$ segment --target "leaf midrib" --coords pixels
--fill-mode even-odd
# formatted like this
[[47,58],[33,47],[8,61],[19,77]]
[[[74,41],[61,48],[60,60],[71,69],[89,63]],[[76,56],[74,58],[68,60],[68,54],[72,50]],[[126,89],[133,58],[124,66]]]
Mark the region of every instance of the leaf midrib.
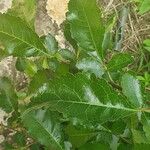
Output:
[[48,134],[48,136],[49,134],[51,138],[56,144],[60,149],[61,150],[63,150],[59,143],[55,140],[49,131],[35,118],[33,116],[32,119],[33,119],[45,130]]
[[[141,111],[137,109],[133,109],[124,107],[115,107],[115,105],[109,106],[108,105],[92,104],[85,102],[70,101],[65,101],[61,100],[55,101],[57,100],[52,100],[56,102],[54,105],[52,105],[53,106],[57,105],[57,104],[62,102],[65,103],[78,104],[85,105],[89,105],[95,107],[100,107],[109,108],[121,110],[127,110],[125,111],[136,112],[134,113]],[[50,105],[51,107],[51,102],[44,102],[46,103],[39,104],[28,109],[23,112],[22,116],[23,116],[30,112],[31,111],[38,109],[45,106],[46,107],[50,107]]]
[[[22,39],[17,37],[12,34],[10,34],[7,32],[1,31],[0,29],[0,33],[4,34],[8,36],[18,40],[22,42],[23,43],[24,43],[33,48],[34,48],[45,55],[48,55],[49,57],[49,55],[40,49],[29,43]],[[44,46],[43,45],[43,47],[44,47]]]
[[[86,13],[85,10],[84,5],[83,7],[82,3],[80,3],[82,7],[85,17],[87,24],[89,28],[89,30],[91,37],[93,43],[96,51],[100,50],[98,49],[94,39],[94,36],[92,32],[91,26],[90,26],[88,18]],[[87,3],[87,0],[84,2]]]

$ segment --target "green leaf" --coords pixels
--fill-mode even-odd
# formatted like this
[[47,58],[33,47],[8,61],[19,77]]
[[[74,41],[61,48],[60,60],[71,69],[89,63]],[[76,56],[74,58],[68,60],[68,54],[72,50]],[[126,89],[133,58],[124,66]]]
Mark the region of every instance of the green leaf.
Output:
[[133,139],[134,143],[141,144],[145,144],[149,143],[148,139],[146,137],[143,131],[139,131],[139,130],[132,129],[132,131]]
[[50,34],[48,34],[45,38],[44,43],[45,41],[45,47],[46,47],[49,54],[53,54],[54,55],[58,50],[58,43],[54,37]]
[[60,51],[59,49],[59,54],[66,60],[71,60],[69,61],[75,60],[75,56],[74,52],[71,51],[67,49],[61,49]]
[[144,40],[143,44],[150,47],[150,39],[145,39],[147,40]]
[[129,74],[124,74],[126,75],[123,75],[121,83],[122,85],[124,95],[125,95],[132,104],[136,107],[141,107],[143,103],[141,89],[139,81],[134,77],[133,76]]
[[146,39],[145,41],[144,39],[143,45],[144,43],[144,48],[148,51],[150,52],[150,39]]
[[119,119],[121,120],[118,120],[114,122],[109,122],[107,126],[109,129],[109,131],[110,129],[112,133],[116,135],[119,135],[120,133],[120,135],[124,133],[126,126],[125,122],[122,121],[124,120]]
[[133,150],[149,150],[150,146],[150,144],[135,144]]
[[83,70],[83,71],[95,74],[97,77],[102,77],[102,76],[104,73],[104,69],[100,61],[98,61],[98,59],[90,57],[86,57],[88,58],[84,58],[78,61],[76,65],[76,66],[79,70]]
[[[30,150],[41,150],[41,146],[43,148],[39,143],[32,143],[34,144],[30,145],[29,149],[30,147]],[[46,150],[46,148],[44,149]]]
[[99,133],[95,131],[91,131],[87,129],[80,129],[73,127],[75,126],[70,125],[69,124],[65,130],[67,135],[68,135],[69,139],[69,140],[73,146],[73,148],[78,148],[84,144],[89,140],[94,137],[94,136],[98,134]]
[[6,13],[8,13],[14,16],[17,16],[23,19],[33,26],[34,24],[34,20],[36,12],[36,0],[29,0],[31,1],[23,0],[13,0],[11,9]]
[[63,150],[63,146],[61,146],[62,140],[62,133],[61,124],[60,124],[58,119],[58,115],[56,112],[52,112],[46,109],[44,110],[40,109],[38,110],[34,110],[29,112],[22,116],[22,119],[24,124],[27,128],[30,134],[35,138],[42,144],[46,146],[50,149],[55,150]]
[[118,150],[128,150],[126,149],[131,150],[133,150],[133,144],[122,143],[120,144],[119,145],[117,149]]
[[17,110],[18,106],[17,100],[17,96],[14,90],[14,88],[10,81],[6,78],[4,77],[5,78],[1,78],[0,81],[0,108],[6,111],[6,112],[10,112],[16,110]]
[[107,65],[107,69],[110,71],[117,71],[123,69],[123,68],[128,66],[129,64],[133,62],[133,59],[131,55],[130,54],[126,54],[120,53],[115,55],[114,55],[110,61],[109,61]]
[[[67,75],[63,77],[58,78],[49,82],[49,89],[48,91],[43,93],[36,97],[32,100],[33,105],[33,109],[36,108],[34,105],[38,107],[47,106],[49,106],[51,110],[56,110],[60,112],[65,114],[66,116],[72,120],[73,118],[77,118],[79,120],[83,123],[103,123],[109,121],[114,121],[120,119],[118,118],[123,118],[137,112],[139,110],[133,109],[127,104],[126,99],[125,99],[115,91],[112,88],[105,80],[93,79],[91,80],[83,74],[79,74],[75,76],[71,75]],[[32,107],[31,103],[29,107]],[[26,113],[27,110],[23,113],[27,114]]]
[[76,40],[79,46],[83,48],[84,50],[89,51],[97,51],[98,55],[102,57],[103,57],[102,45],[104,33],[104,29],[102,21],[100,18],[101,14],[99,8],[96,3],[96,0],[70,0],[68,8],[69,10],[67,17],[68,21],[69,21],[71,30],[71,34],[72,38]]
[[149,141],[149,145],[150,143],[150,118],[149,120],[150,115],[149,117],[148,115],[144,113],[143,112],[142,117],[143,130],[145,133],[145,135]]
[[45,49],[45,48],[41,42],[41,41],[37,34],[24,22],[20,19],[6,14],[0,14],[0,21],[1,19],[0,28],[0,42],[1,42],[5,45],[7,52],[9,55],[20,56],[30,56],[40,54],[45,54],[46,56]]
[[78,48],[77,43],[72,37],[71,34],[70,29],[70,25],[67,20],[66,22],[65,20],[64,27],[64,35],[66,39],[72,46],[75,50],[76,52]]
[[22,147],[26,145],[26,138],[24,133],[22,132],[16,132],[13,136],[13,142],[17,144],[18,146],[22,146]]
[[150,9],[150,1],[148,0],[143,0],[143,3],[142,1],[141,5],[139,9],[139,13],[142,14],[143,14],[149,11]]
[[86,144],[79,149],[80,150],[109,150],[110,149],[109,145],[107,145],[103,143],[89,143],[87,144]]
[[35,63],[31,60],[30,60],[23,58],[17,58],[16,65],[17,70],[24,72],[31,77],[34,76],[35,73],[37,73],[37,67]]
[[39,89],[44,86],[44,84],[48,82],[48,81],[52,76],[51,72],[50,72],[47,70],[41,70],[37,71],[37,72],[32,78],[28,86],[28,91],[31,95],[32,92],[32,94],[38,92]]

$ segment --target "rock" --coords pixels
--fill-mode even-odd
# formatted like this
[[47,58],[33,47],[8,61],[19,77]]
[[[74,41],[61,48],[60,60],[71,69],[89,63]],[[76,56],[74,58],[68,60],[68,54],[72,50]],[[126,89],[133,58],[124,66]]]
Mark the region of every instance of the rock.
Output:
[[68,10],[68,4],[69,0],[47,0],[47,4],[46,7],[48,15],[49,15],[55,23],[55,20],[59,27],[61,24],[62,24],[66,17],[66,13]]
[[35,29],[36,33],[40,36],[47,35],[45,34],[51,33],[53,36],[57,34],[58,30],[58,25],[56,23],[52,22],[52,21],[51,17],[47,14],[46,6],[47,2],[47,0],[38,0],[37,5],[37,10],[35,22]]
[[6,13],[8,9],[10,9],[12,5],[12,0],[0,0],[0,13]]

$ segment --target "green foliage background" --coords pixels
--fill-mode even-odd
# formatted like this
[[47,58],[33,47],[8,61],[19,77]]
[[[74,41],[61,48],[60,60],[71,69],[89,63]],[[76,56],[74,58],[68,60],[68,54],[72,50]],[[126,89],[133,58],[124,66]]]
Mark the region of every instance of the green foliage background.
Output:
[[[130,52],[115,51],[112,30],[114,25],[112,22],[105,24],[105,20],[102,17],[103,12],[96,3],[96,0],[70,0],[68,7],[68,11],[66,15],[66,21],[64,25],[64,33],[67,39],[74,48],[74,52],[67,49],[62,49],[56,40],[50,33],[44,37],[40,37],[35,33],[33,25],[36,5],[34,1],[15,1],[12,9],[6,14],[0,14],[0,41],[4,47],[1,51],[3,52],[3,57],[12,56],[17,57],[16,66],[17,70],[25,73],[29,80],[27,86],[23,89],[19,90],[5,77],[0,79],[0,106],[5,112],[13,114],[8,119],[8,126],[2,126],[2,132],[6,138],[2,145],[6,149],[39,149],[62,150],[79,149],[77,150],[117,149],[121,150],[125,149],[138,150],[150,148],[150,118],[149,99],[150,95],[149,88],[150,77],[148,72],[149,70],[149,65],[144,69],[145,73],[144,77],[140,75],[135,65],[135,54]],[[150,50],[149,39],[145,39],[143,49]],[[145,13],[148,9],[144,7],[145,0],[140,8],[140,13]],[[7,137],[11,131],[15,131],[10,141]]]

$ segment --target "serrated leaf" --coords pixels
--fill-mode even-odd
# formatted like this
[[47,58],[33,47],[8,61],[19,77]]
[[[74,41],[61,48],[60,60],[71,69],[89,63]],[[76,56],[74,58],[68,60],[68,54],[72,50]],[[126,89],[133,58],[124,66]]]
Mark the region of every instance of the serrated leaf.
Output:
[[0,81],[0,108],[6,111],[6,112],[10,112],[16,110],[17,110],[18,106],[17,100],[17,96],[14,90],[14,88],[10,81],[6,78],[4,77],[5,78],[1,78]]
[[137,112],[139,110],[133,109],[131,108],[123,97],[118,95],[105,80],[99,80],[97,79],[93,80],[87,79],[89,78],[82,74],[79,74],[75,76],[71,75],[67,75],[65,76],[49,82],[49,90],[41,95],[36,97],[32,100],[33,102],[33,106],[38,104],[38,107],[45,105],[51,107],[49,108],[53,110],[53,109],[63,113],[68,117],[71,119],[76,117],[78,119],[82,121],[80,122],[87,123],[103,123],[109,121],[114,121],[120,119],[118,118],[123,118]]
[[62,131],[61,126],[58,119],[57,113],[49,111],[50,110],[45,109],[45,110],[40,109],[38,110],[34,110],[29,112],[22,116],[22,119],[24,124],[27,128],[30,134],[35,138],[42,144],[46,146],[50,149],[55,150],[63,150],[63,146],[61,146],[62,140]]
[[126,75],[123,75],[121,83],[122,85],[124,95],[125,95],[132,104],[136,107],[141,107],[143,103],[141,89],[139,81],[133,76],[129,74],[124,74]]
[[109,61],[107,65],[107,69],[110,71],[117,71],[123,69],[123,68],[128,66],[129,64],[133,62],[133,59],[131,55],[130,54],[126,54],[120,53],[115,55],[114,55],[110,61]]
[[102,45],[104,33],[104,29],[102,21],[100,18],[101,14],[99,7],[97,5],[96,0],[79,0],[73,1],[75,0],[70,0],[68,8],[69,10],[67,17],[68,20],[70,24],[71,30],[71,34],[72,38],[76,40],[79,46],[83,48],[84,50],[89,51],[97,51],[98,55],[102,57],[103,57]]
[[9,55],[20,56],[31,56],[39,54],[46,54],[45,52],[45,48],[41,42],[41,41],[37,34],[24,22],[19,18],[14,17],[6,14],[0,14],[0,42],[1,42],[5,45],[7,52]]

